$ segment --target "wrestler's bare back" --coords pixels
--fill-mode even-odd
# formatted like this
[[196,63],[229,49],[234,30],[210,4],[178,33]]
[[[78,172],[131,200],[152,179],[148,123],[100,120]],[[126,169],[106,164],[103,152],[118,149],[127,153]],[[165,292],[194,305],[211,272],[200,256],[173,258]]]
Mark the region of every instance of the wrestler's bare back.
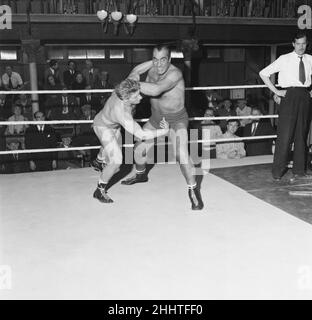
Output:
[[160,81],[168,77],[176,79],[176,85],[171,89],[167,91],[156,97],[150,97],[151,106],[157,110],[163,113],[174,113],[179,111],[184,108],[185,93],[185,86],[183,77],[182,73],[178,68],[171,64],[169,68],[164,75],[159,75],[154,67],[149,70],[146,80],[146,82],[153,83],[157,84]]

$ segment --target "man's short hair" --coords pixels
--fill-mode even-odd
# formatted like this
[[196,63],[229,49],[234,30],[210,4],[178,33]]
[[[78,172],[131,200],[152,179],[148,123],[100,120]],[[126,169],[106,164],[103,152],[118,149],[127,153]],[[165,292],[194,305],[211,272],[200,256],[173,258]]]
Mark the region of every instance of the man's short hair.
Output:
[[156,51],[167,50],[169,59],[171,56],[171,50],[169,46],[165,44],[159,44],[155,46],[154,49],[158,50]]
[[305,31],[301,30],[298,30],[293,39],[293,43],[297,42],[295,41],[297,40],[305,37],[307,41],[307,35]]
[[41,113],[45,118],[45,113],[43,111],[37,110],[39,111],[36,111],[33,115],[35,119],[38,114],[39,113]]
[[240,121],[237,119],[231,119],[227,120],[227,125],[231,123],[235,122],[239,125],[237,126],[240,126]]
[[50,66],[51,68],[57,64],[58,63],[57,60],[50,60],[49,64],[49,68]]
[[115,87],[115,91],[119,99],[124,100],[128,100],[132,94],[140,90],[140,84],[138,81],[130,79],[126,79],[120,83]]
[[253,106],[252,109],[252,111],[256,110],[260,112],[262,115],[264,113],[261,107],[257,106]]

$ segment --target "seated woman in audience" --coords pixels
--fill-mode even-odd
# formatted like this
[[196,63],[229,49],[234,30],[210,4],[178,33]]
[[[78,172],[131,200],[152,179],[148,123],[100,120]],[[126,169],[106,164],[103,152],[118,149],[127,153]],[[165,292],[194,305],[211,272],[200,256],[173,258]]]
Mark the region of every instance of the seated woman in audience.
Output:
[[[226,142],[218,142],[216,148],[217,158],[222,159],[238,159],[246,156],[246,152],[244,148],[244,143],[242,142],[230,141]],[[224,139],[228,139],[237,138],[239,137],[235,134],[239,127],[239,121],[234,119],[227,121],[227,131],[219,138]]]
[[[45,108],[46,113],[48,114],[50,111],[52,109],[57,106],[57,104],[58,94],[53,94],[55,93],[46,95]],[[62,90],[62,86],[59,84],[57,84],[55,79],[53,75],[49,74],[47,78],[47,84],[46,84],[44,89],[47,90]]]
[[[237,102],[237,106],[235,110],[237,116],[250,116],[251,114],[251,106],[250,108],[247,104],[247,100],[243,99],[239,99]],[[240,127],[237,133],[238,136],[243,136],[243,132],[244,128],[246,125],[251,123],[253,121],[250,119],[240,119]]]
[[[234,109],[233,111],[232,101],[228,99],[225,99],[218,107],[217,113],[216,111],[217,116],[221,117],[236,116],[236,113]],[[227,128],[227,120],[220,120],[219,124],[221,128],[222,132],[225,132]]]
[[[81,72],[77,72],[75,78],[75,80],[72,85],[72,89],[75,90],[85,90],[85,89],[87,85],[86,81]],[[77,100],[77,103],[80,108],[81,104],[82,97],[86,94],[82,93],[76,93],[78,94],[74,94]]]
[[[201,123],[201,132],[200,139],[207,141],[212,140],[218,139],[221,135],[222,137],[222,132],[220,126],[216,124],[214,120],[203,120]],[[216,156],[216,142],[204,142],[203,145],[203,149],[209,150],[210,152],[210,158],[215,158]],[[204,117],[214,117],[215,115],[213,108],[207,108],[205,112]]]
[[15,102],[15,104],[21,106],[23,116],[29,120],[33,120],[32,104],[30,96],[28,96],[25,94],[20,94]]
[[[6,135],[20,135],[24,134],[28,125],[24,124],[19,124],[21,125],[8,125],[6,131]],[[14,105],[13,108],[13,115],[7,119],[9,120],[7,121],[28,121],[28,119],[24,116],[22,114],[22,110],[21,106],[17,105]]]

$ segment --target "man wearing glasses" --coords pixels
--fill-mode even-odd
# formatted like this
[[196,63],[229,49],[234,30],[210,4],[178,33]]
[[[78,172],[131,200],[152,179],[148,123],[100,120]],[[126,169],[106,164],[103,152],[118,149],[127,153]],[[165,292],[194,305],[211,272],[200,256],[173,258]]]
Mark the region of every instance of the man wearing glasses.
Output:
[[[130,74],[129,78],[139,81],[142,74],[148,72],[147,77],[145,82],[140,82],[140,91],[145,95],[150,96],[151,108],[152,113],[148,122],[144,125],[144,129],[154,130],[159,128],[160,121],[164,118],[168,122],[170,127],[169,136],[175,151],[176,160],[179,162],[182,173],[187,183],[189,196],[193,210],[200,210],[204,207],[201,197],[200,192],[195,179],[195,169],[188,152],[188,115],[184,106],[185,92],[185,86],[182,73],[178,68],[171,64],[171,53],[170,48],[164,45],[158,45],[153,50],[153,60],[145,62],[135,67]],[[147,156],[147,151],[153,146],[154,140],[137,141],[135,148],[136,174],[132,177],[126,180],[122,181],[122,184],[129,185],[148,181],[146,170]]]

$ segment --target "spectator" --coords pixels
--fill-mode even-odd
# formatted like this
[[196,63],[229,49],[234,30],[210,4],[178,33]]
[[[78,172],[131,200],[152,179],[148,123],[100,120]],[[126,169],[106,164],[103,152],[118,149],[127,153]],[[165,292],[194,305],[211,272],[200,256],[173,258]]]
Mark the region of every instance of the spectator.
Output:
[[[25,144],[27,149],[38,149],[57,148],[57,139],[55,131],[51,126],[44,124],[39,124],[37,125],[33,125],[27,128],[25,135]],[[31,171],[46,171],[56,169],[57,165],[56,158],[57,160],[57,153],[53,152],[43,152],[41,153],[32,153],[30,156],[30,161],[29,163]],[[37,121],[45,121],[45,116],[43,112],[37,111],[34,115],[34,119]]]
[[[99,79],[97,83],[96,84],[96,89],[113,89],[113,87],[112,85],[109,81],[109,73],[106,71],[102,70],[99,75]],[[100,98],[101,102],[101,106],[104,106],[105,103],[108,98],[111,94],[110,92],[105,92],[107,93],[99,93],[98,95]]]
[[1,94],[0,95],[0,119],[3,121],[7,120],[12,114],[12,104],[10,100],[8,98],[7,100],[7,95]]
[[[77,72],[75,79],[75,80],[72,85],[72,89],[75,90],[85,90],[86,86],[86,81],[81,72]],[[77,101],[78,106],[80,107],[81,105],[81,98],[85,95],[82,93],[75,93],[74,95]]]
[[85,67],[82,72],[83,75],[86,80],[86,85],[91,86],[92,90],[93,89],[96,87],[96,83],[98,83],[99,79],[99,69],[93,67],[93,62],[90,60],[86,60],[85,63]]
[[[77,158],[75,157],[75,153],[72,151],[59,151],[58,154],[58,163],[57,165],[58,169],[65,169],[78,168],[79,166],[77,163]],[[60,144],[60,148],[68,148],[72,147],[71,142],[72,144],[72,138],[71,136],[67,134],[63,134],[61,138],[62,140]]]
[[[244,137],[255,136],[276,135],[275,131],[269,119],[254,118],[256,119],[252,119],[252,123],[246,125],[244,129]],[[246,141],[246,152],[247,156],[251,156],[264,155],[272,154],[273,139],[262,139],[260,140],[252,140]],[[252,116],[262,116],[263,114],[260,108],[253,107],[251,113]]]
[[206,90],[205,93],[206,98],[207,102],[207,106],[208,108],[212,108],[215,111],[217,111],[217,108],[219,101],[222,101],[222,97],[214,90]]
[[69,60],[68,63],[68,70],[65,70],[63,73],[63,78],[64,84],[70,91],[72,88],[72,86],[75,80],[75,79],[77,72],[76,68],[76,64],[73,60]]
[[[201,123],[201,134],[200,139],[205,140],[214,140],[219,138],[222,136],[222,132],[220,126],[216,124],[214,120],[203,120]],[[216,142],[205,142],[207,143],[203,143],[204,147],[204,149],[209,149],[210,151],[210,158],[215,158],[216,156]],[[213,117],[215,116],[214,109],[212,108],[207,108],[205,112],[204,117]]]
[[[24,134],[28,125],[24,124],[19,124],[21,125],[9,125],[7,126],[6,135],[20,135]],[[28,119],[22,115],[22,109],[20,105],[14,105],[13,110],[13,115],[7,119],[9,120],[7,121],[28,121]]]
[[[218,116],[223,117],[236,116],[236,112],[233,109],[232,105],[232,101],[228,99],[226,99],[219,105],[217,110],[216,113]],[[227,127],[227,120],[220,120],[219,124],[223,133],[226,131]]]
[[[97,112],[101,110],[103,106],[101,105],[101,101],[98,95],[97,94],[89,93],[85,93],[81,98],[81,106],[87,105],[91,105],[91,108]],[[85,89],[87,90],[91,90],[91,88],[90,86],[86,86]]]
[[19,73],[18,73],[14,71],[13,70],[12,66],[8,66],[5,68],[5,72],[2,76],[2,85],[4,88],[4,89],[9,91],[13,90],[17,90],[21,89],[23,85],[23,81]]
[[22,115],[29,120],[32,120],[33,118],[32,105],[31,98],[25,94],[20,94],[18,98],[15,102],[15,104],[21,106],[22,110]]
[[[29,170],[27,155],[22,153],[18,154],[19,153],[14,153],[12,154],[8,154],[3,156],[1,166],[2,164],[2,173],[9,174],[28,172]],[[22,149],[22,146],[20,140],[15,138],[7,138],[7,150],[11,151],[20,150]]]
[[[217,143],[216,150],[218,160],[219,159],[238,159],[246,156],[246,152],[244,148],[244,143],[242,142],[228,141],[230,142],[221,142]],[[227,131],[219,138],[226,139],[238,138],[239,137],[235,134],[239,126],[239,121],[237,120],[232,119],[227,121]]]
[[[69,95],[65,92],[60,95],[57,96],[55,105],[50,111],[48,115],[48,118],[52,120],[72,120],[77,119],[80,115],[80,114],[75,97],[73,95]],[[63,90],[67,90],[67,88],[63,88]]]
[[[85,146],[95,146],[100,144],[92,128],[92,123],[86,123],[84,124],[79,124],[77,127],[76,133],[77,133],[76,137],[74,137],[72,142],[72,146],[76,147]],[[82,111],[82,115],[79,120],[93,120],[96,114],[95,110],[91,110],[91,105],[85,105],[81,107]],[[95,159],[97,155],[98,151],[99,150],[91,150],[90,154],[91,156],[91,160]],[[82,150],[78,152],[84,157],[87,155],[87,151]]]
[[49,63],[49,68],[45,70],[44,75],[44,82],[45,86],[49,85],[49,80],[48,78],[51,74],[54,78],[55,84],[62,85],[62,80],[60,74],[58,62],[55,60],[51,60]]
[[[251,114],[251,109],[248,105],[247,107],[247,101],[243,99],[241,99],[237,101],[236,114],[238,116],[250,116]],[[252,122],[252,120],[250,119],[241,119],[240,122],[240,126],[242,129],[248,124]]]
[[[59,94],[53,94],[55,93],[46,95],[45,108],[46,114],[49,115],[52,109],[58,106],[58,100]],[[47,83],[45,87],[45,90],[61,90],[62,88],[60,84],[57,84],[55,79],[53,75],[48,75],[47,79]]]

